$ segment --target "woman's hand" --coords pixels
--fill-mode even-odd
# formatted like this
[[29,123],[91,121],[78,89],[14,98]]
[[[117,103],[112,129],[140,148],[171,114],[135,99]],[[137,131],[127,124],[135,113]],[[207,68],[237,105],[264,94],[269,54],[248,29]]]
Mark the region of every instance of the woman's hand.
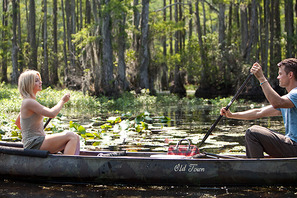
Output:
[[69,101],[70,97],[70,93],[66,93],[62,98],[61,101],[62,99],[63,103],[65,103]]

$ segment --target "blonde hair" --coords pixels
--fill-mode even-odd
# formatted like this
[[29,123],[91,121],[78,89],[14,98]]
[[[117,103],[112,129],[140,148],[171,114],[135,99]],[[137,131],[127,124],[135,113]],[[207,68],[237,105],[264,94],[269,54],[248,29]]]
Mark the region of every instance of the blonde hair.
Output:
[[33,91],[35,83],[36,75],[39,76],[39,77],[41,81],[41,77],[39,72],[34,70],[27,70],[21,74],[18,80],[18,89],[23,99],[24,98],[28,98],[33,97]]

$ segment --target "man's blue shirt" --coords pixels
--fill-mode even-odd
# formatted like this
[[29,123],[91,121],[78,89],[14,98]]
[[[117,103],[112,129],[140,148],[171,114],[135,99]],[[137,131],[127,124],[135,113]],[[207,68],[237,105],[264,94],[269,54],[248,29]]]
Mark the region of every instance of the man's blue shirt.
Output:
[[276,109],[281,111],[284,122],[285,128],[285,135],[295,142],[297,142],[297,88],[295,88],[291,90],[286,96],[287,97],[291,100],[294,105],[294,107],[290,108],[282,108]]

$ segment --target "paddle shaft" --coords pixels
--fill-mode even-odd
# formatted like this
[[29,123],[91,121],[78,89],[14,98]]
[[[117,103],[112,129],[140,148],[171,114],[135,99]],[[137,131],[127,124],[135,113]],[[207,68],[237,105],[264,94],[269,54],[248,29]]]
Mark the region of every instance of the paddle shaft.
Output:
[[44,129],[45,129],[51,120],[53,118],[49,118],[45,124],[44,125]]
[[[244,82],[238,90],[232,99],[225,108],[227,110],[229,109],[232,104],[237,98],[243,90],[248,82],[251,78],[253,75],[253,73],[250,73]],[[204,137],[202,141],[199,146],[200,148],[204,143],[205,141],[211,133],[216,126],[223,116],[221,115],[220,115],[208,131]]]

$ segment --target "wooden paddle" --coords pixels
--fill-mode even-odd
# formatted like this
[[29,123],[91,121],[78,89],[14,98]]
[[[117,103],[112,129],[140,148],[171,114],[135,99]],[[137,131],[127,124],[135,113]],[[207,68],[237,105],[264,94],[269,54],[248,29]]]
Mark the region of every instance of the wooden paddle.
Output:
[[[253,75],[253,73],[250,73],[244,82],[238,90],[232,99],[229,103],[225,108],[227,110],[229,109],[232,104],[237,98],[243,90],[246,85]],[[202,141],[199,146],[199,148],[203,145],[205,141],[211,133],[215,127],[221,119],[224,116],[220,115],[208,131],[204,137]]]
[[45,124],[44,125],[44,129],[45,129],[51,120],[53,118],[49,118]]

